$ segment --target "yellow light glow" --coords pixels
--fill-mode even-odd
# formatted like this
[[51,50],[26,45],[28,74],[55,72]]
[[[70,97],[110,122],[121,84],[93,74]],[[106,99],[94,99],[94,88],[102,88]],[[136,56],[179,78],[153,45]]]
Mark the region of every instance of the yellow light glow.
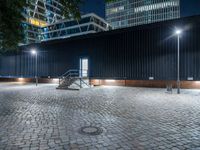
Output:
[[200,84],[200,81],[195,81],[195,84]]
[[115,80],[104,80],[107,82],[111,83],[115,82]]
[[53,79],[53,83],[58,83],[59,81],[59,79],[55,78]]
[[40,27],[44,27],[48,25],[45,21],[43,21],[33,18],[29,18],[28,21],[30,24]]
[[24,78],[18,78],[19,83],[20,82],[24,82]]

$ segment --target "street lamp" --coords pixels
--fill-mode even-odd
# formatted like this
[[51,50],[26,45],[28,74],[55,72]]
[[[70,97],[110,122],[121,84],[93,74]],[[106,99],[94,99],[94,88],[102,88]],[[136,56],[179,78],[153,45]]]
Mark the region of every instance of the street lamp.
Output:
[[178,29],[176,31],[177,36],[178,34],[179,36],[182,32],[182,30]]
[[34,56],[37,52],[35,49],[32,49],[31,52]]
[[35,55],[35,60],[36,58],[35,63],[35,74],[36,86],[38,85],[38,81],[37,68],[37,51],[34,49],[32,49],[31,52],[32,55]]
[[177,39],[178,42],[177,45],[178,43],[177,50],[177,94],[180,94],[180,36],[182,32],[182,30],[181,29],[177,29],[175,32],[177,36],[178,41]]

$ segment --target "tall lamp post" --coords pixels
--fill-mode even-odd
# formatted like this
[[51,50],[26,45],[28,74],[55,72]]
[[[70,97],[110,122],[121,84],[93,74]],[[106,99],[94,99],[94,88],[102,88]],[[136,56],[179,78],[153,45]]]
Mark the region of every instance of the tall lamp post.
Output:
[[37,73],[38,75],[37,70],[37,51],[34,49],[32,49],[31,52],[31,54],[35,56],[35,75],[36,87],[38,84],[38,77]]
[[177,45],[178,43],[177,50],[177,94],[180,94],[180,36],[182,32],[182,31],[183,30],[177,29],[175,33],[176,33],[177,37],[177,42],[178,40]]

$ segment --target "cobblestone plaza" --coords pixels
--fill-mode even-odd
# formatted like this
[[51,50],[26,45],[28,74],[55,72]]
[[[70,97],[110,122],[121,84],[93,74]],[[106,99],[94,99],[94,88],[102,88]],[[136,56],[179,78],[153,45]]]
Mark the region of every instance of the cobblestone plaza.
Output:
[[[47,149],[58,150],[66,149],[81,150],[85,150],[89,149],[94,150],[98,149],[103,150],[109,149],[111,150],[118,149],[125,150],[134,149],[138,150],[155,149],[168,149],[179,150],[187,149],[200,150],[200,90],[182,90],[182,95],[172,94],[165,93],[165,89],[136,88],[128,87],[99,87],[88,89],[83,89],[79,91],[56,90],[56,85],[45,84],[41,84],[37,87],[32,84],[22,85],[11,83],[0,83],[0,149],[24,149],[29,149],[34,150],[39,149],[43,150]],[[101,129],[102,132],[98,135],[92,135],[80,134],[79,130],[86,126],[93,126]]]

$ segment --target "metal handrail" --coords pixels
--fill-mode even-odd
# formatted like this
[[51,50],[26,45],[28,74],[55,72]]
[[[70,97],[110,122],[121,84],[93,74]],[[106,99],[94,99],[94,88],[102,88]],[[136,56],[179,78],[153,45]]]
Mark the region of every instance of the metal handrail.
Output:
[[[89,87],[91,87],[91,85],[86,83],[83,79],[80,78],[80,80],[81,82]],[[80,87],[82,86],[81,84]]]
[[[81,70],[75,69],[71,69],[69,70],[63,74],[61,74],[63,75],[59,77],[59,86],[67,85],[69,87],[72,83],[78,86],[80,86],[81,89],[82,87],[83,84],[89,87],[91,87],[90,82],[89,84],[84,81],[84,78],[87,77],[83,75],[84,73],[88,74],[88,70]],[[78,84],[77,81],[80,81]]]
[[62,76],[61,79],[66,78],[72,77],[79,76],[79,73],[70,73],[72,72],[68,73],[66,76]]
[[78,75],[79,76],[80,75],[80,71],[87,71],[87,75],[88,74],[88,70],[83,70],[85,69],[80,70],[76,69],[71,69],[69,70],[63,74],[58,78],[61,78],[66,77],[66,78],[70,76],[71,75]]
[[60,76],[62,77],[66,75],[71,72],[78,72],[78,70],[76,69],[71,69],[69,70],[62,75]]
[[84,77],[85,76],[81,77],[83,76],[80,76],[80,72],[82,74],[83,71],[87,71],[86,75],[87,73],[88,75],[88,70],[81,70],[75,69],[71,69],[69,70],[63,74],[59,77],[59,85],[63,82],[61,81],[65,81],[67,79],[71,80],[69,79],[74,78],[78,78],[80,81],[80,89],[82,86],[82,84],[84,84],[88,86],[89,87],[91,86],[87,84],[83,79]]
[[70,78],[73,77],[79,76],[79,70],[75,69],[71,69],[69,70],[59,77],[59,86],[61,83],[61,81],[66,79],[70,77]]

